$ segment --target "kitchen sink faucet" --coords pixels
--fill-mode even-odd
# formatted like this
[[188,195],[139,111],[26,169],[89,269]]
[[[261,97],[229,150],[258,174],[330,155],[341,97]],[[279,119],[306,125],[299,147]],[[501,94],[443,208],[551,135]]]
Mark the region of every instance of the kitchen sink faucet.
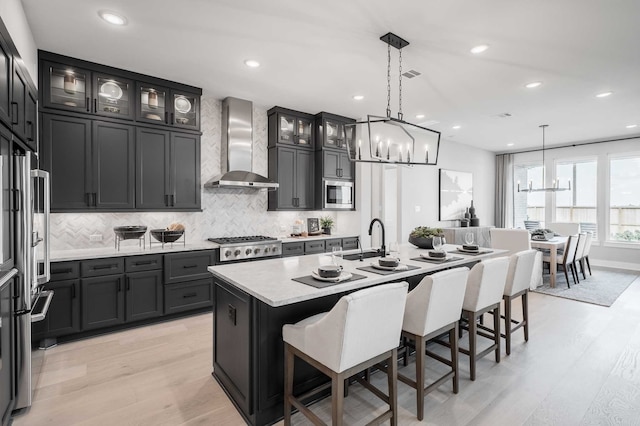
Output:
[[378,218],[373,218],[369,226],[368,234],[371,236],[372,234],[373,226],[375,222],[378,222],[380,225],[382,233],[382,244],[380,249],[381,255],[380,253],[380,257],[385,257],[386,252],[385,241],[385,230],[383,222]]

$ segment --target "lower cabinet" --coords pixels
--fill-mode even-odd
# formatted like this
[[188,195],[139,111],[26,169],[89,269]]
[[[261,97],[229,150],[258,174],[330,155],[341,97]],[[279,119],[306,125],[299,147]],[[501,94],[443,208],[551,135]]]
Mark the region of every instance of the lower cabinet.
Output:
[[46,316],[44,320],[33,324],[33,335],[34,339],[38,339],[46,337],[55,337],[75,333],[80,331],[80,283],[79,279],[68,280],[48,283],[44,285],[44,290],[53,290],[54,294]]
[[117,325],[121,324],[125,322],[125,293],[123,287],[124,275],[112,275],[109,276],[82,279],[82,329],[87,330]]
[[163,315],[163,291],[162,270],[155,271],[132,273],[126,275],[126,295],[125,299],[126,311],[125,321],[134,321],[157,317]]
[[213,302],[212,278],[204,279],[180,283],[165,285],[165,314],[170,314],[185,311],[212,306]]

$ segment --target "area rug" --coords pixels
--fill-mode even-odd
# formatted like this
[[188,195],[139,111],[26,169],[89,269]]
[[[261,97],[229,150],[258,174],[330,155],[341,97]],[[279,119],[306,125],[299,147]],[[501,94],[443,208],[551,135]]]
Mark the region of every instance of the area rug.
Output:
[[540,293],[608,307],[612,305],[616,300],[640,274],[635,271],[622,270],[616,269],[592,268],[593,275],[588,275],[586,280],[580,276],[580,284],[573,284],[573,280],[570,273],[569,277],[571,284],[571,288],[567,288],[566,280],[562,271],[558,271],[555,289],[549,286],[549,275],[544,275],[543,284],[534,291]]

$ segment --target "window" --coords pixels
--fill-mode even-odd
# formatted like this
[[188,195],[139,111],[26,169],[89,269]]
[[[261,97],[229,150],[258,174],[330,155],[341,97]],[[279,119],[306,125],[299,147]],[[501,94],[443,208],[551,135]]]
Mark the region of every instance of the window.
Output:
[[540,187],[542,184],[543,167],[539,164],[530,164],[526,165],[516,165],[514,168],[515,191],[514,198],[514,227],[525,228],[524,220],[538,221],[542,223],[545,221],[545,192],[538,192],[526,193],[517,191],[518,182],[522,189],[527,187],[531,181],[534,187]]
[[555,222],[572,222],[581,224],[581,231],[595,232],[597,228],[596,224],[597,216],[597,159],[587,159],[579,161],[565,161],[557,163],[556,168],[556,175],[559,187],[567,187],[571,181],[571,190],[555,192],[556,199],[555,218]]
[[609,239],[613,241],[640,243],[640,156],[635,156],[631,157],[610,158],[610,162],[609,166],[610,174],[609,215]]

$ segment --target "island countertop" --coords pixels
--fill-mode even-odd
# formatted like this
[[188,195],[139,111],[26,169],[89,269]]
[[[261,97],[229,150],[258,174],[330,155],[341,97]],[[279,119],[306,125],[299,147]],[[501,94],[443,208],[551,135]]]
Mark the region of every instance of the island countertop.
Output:
[[[278,307],[334,294],[363,288],[373,285],[462,265],[467,263],[501,255],[508,251],[490,248],[491,253],[476,255],[466,255],[462,253],[450,253],[449,256],[459,257],[459,260],[439,264],[410,260],[429,250],[419,249],[407,243],[400,246],[398,256],[401,263],[419,268],[385,275],[355,269],[377,261],[377,257],[365,259],[361,262],[357,260],[343,260],[344,271],[363,275],[367,278],[341,283],[323,288],[317,288],[292,280],[296,278],[310,275],[318,266],[330,264],[333,260],[330,253],[273,259],[261,261],[209,266],[208,270],[215,276],[219,278],[272,307]],[[444,251],[454,251],[458,246],[449,244],[444,246]],[[360,253],[357,249],[344,253]]]

